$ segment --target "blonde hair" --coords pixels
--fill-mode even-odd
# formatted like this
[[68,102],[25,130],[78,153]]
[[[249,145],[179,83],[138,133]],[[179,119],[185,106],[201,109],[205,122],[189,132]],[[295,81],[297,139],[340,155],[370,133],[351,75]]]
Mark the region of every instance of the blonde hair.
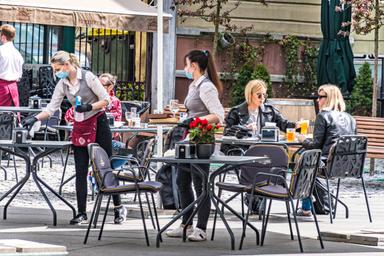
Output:
[[246,102],[249,104],[252,103],[252,94],[261,91],[263,88],[266,92],[267,91],[267,87],[266,83],[262,80],[256,80],[258,79],[249,81],[245,88],[244,94]]
[[70,53],[61,50],[61,51],[56,52],[52,57],[50,61],[52,64],[56,64],[55,63],[63,65],[67,61],[72,65],[77,67],[80,68],[80,64],[78,59],[75,55],[75,54]]
[[14,39],[16,32],[15,26],[14,28],[13,26],[8,24],[5,24],[0,27],[1,35],[4,35],[6,37],[7,41],[12,41]]
[[344,100],[341,92],[339,88],[335,85],[330,84],[326,84],[321,86],[320,86],[318,90],[318,95],[320,92],[324,92],[327,96],[325,104],[323,105],[321,110],[332,110],[337,111],[344,112],[346,108]]
[[104,73],[100,75],[99,78],[99,79],[106,78],[107,78],[108,82],[110,82],[110,86],[111,85],[115,86],[117,77],[112,75],[113,74],[108,73]]

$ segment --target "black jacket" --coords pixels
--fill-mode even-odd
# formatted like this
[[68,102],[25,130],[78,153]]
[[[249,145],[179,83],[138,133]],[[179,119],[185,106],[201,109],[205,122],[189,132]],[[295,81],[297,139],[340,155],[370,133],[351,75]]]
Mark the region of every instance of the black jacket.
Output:
[[[285,132],[287,128],[295,128],[295,122],[290,122],[284,118],[281,114],[276,108],[268,104],[264,104],[259,107],[259,118],[261,127],[264,127],[266,122],[274,122],[281,131]],[[226,136],[226,130],[234,125],[245,125],[249,119],[248,104],[245,102],[241,104],[232,108],[225,119],[225,123],[226,127],[224,133]]]
[[329,151],[331,147],[340,136],[345,135],[356,135],[356,122],[354,118],[349,114],[345,112],[333,111],[322,111],[317,115],[314,127],[313,139],[308,139],[304,140],[303,145],[304,149],[321,149],[324,156],[328,155]]

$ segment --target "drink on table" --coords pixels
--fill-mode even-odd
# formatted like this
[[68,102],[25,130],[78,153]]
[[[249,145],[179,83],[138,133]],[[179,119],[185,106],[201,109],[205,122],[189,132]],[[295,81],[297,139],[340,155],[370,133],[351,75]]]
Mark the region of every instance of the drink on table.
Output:
[[179,110],[179,105],[178,100],[171,100],[170,103],[170,110],[173,114],[174,119],[176,115],[176,114]]
[[299,132],[303,135],[307,135],[308,134],[309,120],[301,120],[300,122],[301,132]]
[[295,128],[287,128],[286,131],[286,141],[289,142],[294,142],[295,140]]

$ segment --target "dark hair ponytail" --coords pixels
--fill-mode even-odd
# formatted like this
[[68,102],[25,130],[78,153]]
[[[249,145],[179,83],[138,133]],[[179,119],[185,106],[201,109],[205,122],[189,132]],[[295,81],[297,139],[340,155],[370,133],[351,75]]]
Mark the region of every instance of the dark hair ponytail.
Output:
[[187,58],[189,59],[191,63],[197,63],[201,71],[205,72],[205,70],[208,74],[209,79],[210,79],[217,89],[220,95],[221,91],[222,92],[223,88],[222,84],[219,78],[213,57],[209,51],[207,50],[191,50],[185,57],[185,63]]

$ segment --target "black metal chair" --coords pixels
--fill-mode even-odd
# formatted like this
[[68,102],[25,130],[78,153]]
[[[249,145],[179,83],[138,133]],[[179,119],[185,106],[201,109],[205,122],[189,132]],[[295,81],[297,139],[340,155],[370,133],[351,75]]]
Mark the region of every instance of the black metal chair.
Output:
[[[149,246],[149,242],[145,219],[141,197],[141,193],[157,193],[161,188],[161,183],[153,181],[144,181],[144,177],[139,177],[141,174],[129,169],[122,169],[121,172],[124,171],[131,172],[136,181],[134,182],[123,185],[119,185],[119,180],[110,165],[110,160],[106,152],[98,144],[94,143],[88,145],[89,154],[93,169],[94,174],[98,187],[98,192],[97,196],[84,240],[84,244],[86,244],[92,223],[95,217],[96,219],[99,211],[103,196],[108,196],[108,200],[98,238],[100,240],[101,238],[108,210],[110,201],[112,195],[118,195],[130,193],[137,193],[145,235],[147,245]],[[157,214],[155,202],[153,201],[154,212],[158,230],[160,230]],[[143,181],[137,181],[142,179]]]
[[[12,132],[15,125],[15,115],[11,112],[2,112],[0,116],[0,139],[6,140],[10,140],[12,137]],[[4,173],[5,180],[7,180],[7,170],[1,165],[1,161],[3,157],[3,153],[4,152],[0,151],[0,169],[2,169]],[[16,182],[18,182],[17,170],[16,167],[15,158],[16,157],[12,156],[13,160],[15,175]],[[7,166],[9,167],[9,157]]]
[[[330,222],[333,223],[333,219],[336,215],[337,203],[340,202],[346,209],[346,218],[348,218],[348,209],[346,205],[338,199],[341,179],[348,178],[354,178],[361,179],[361,182],[364,193],[368,214],[370,223],[372,219],[367,196],[363,175],[365,158],[367,151],[367,138],[363,136],[358,136],[352,135],[350,136],[343,136],[339,138],[331,148],[328,156],[326,165],[319,174],[318,176],[326,179],[330,210],[331,214],[330,215]],[[331,203],[331,196],[335,197],[330,193],[329,182],[332,179],[337,179],[336,199],[334,209]]]
[[[249,165],[242,166],[239,173],[236,169],[234,173],[238,176],[239,183],[233,183],[225,182],[225,177],[223,177],[222,181],[217,182],[216,185],[219,188],[218,193],[219,198],[223,190],[235,193],[223,203],[227,204],[240,194],[241,196],[241,203],[244,202],[243,194],[251,187],[257,174],[261,172],[270,172],[272,168],[279,168],[276,170],[285,170],[283,173],[284,177],[288,166],[288,149],[285,144],[273,143],[265,143],[261,144],[257,144],[247,150],[246,152],[242,153],[242,149],[232,149],[227,153],[239,153],[246,156],[266,156],[270,159],[269,163],[256,163]],[[257,180],[258,184],[264,184],[269,177],[265,176],[259,175]],[[211,240],[215,239],[214,238],[217,216],[217,212],[214,218]],[[244,216],[244,204],[242,203],[242,216]],[[261,205],[265,203],[261,201]],[[224,210],[224,205],[222,211]]]
[[[311,197],[314,186],[317,173],[320,162],[321,154],[321,150],[308,150],[303,152],[295,166],[292,175],[289,188],[287,184],[285,177],[282,175],[270,173],[258,173],[254,180],[254,184],[245,191],[251,194],[250,203],[251,206],[255,196],[262,197],[270,201],[266,212],[266,204],[264,210],[262,223],[261,246],[263,246],[265,236],[269,217],[272,203],[273,200],[285,201],[291,237],[292,240],[294,240],[290,216],[290,206],[291,206],[296,227],[297,235],[301,253],[303,249],[293,201],[295,199],[299,200]],[[324,249],[316,214],[314,210],[312,199],[311,198],[312,211],[314,218],[320,242],[321,248]],[[242,246],[246,231],[246,227],[249,216],[250,209],[248,206],[248,209],[245,220],[243,223],[243,231],[240,243],[240,250]],[[263,177],[268,177],[267,183],[262,184],[256,182],[260,176]]]

